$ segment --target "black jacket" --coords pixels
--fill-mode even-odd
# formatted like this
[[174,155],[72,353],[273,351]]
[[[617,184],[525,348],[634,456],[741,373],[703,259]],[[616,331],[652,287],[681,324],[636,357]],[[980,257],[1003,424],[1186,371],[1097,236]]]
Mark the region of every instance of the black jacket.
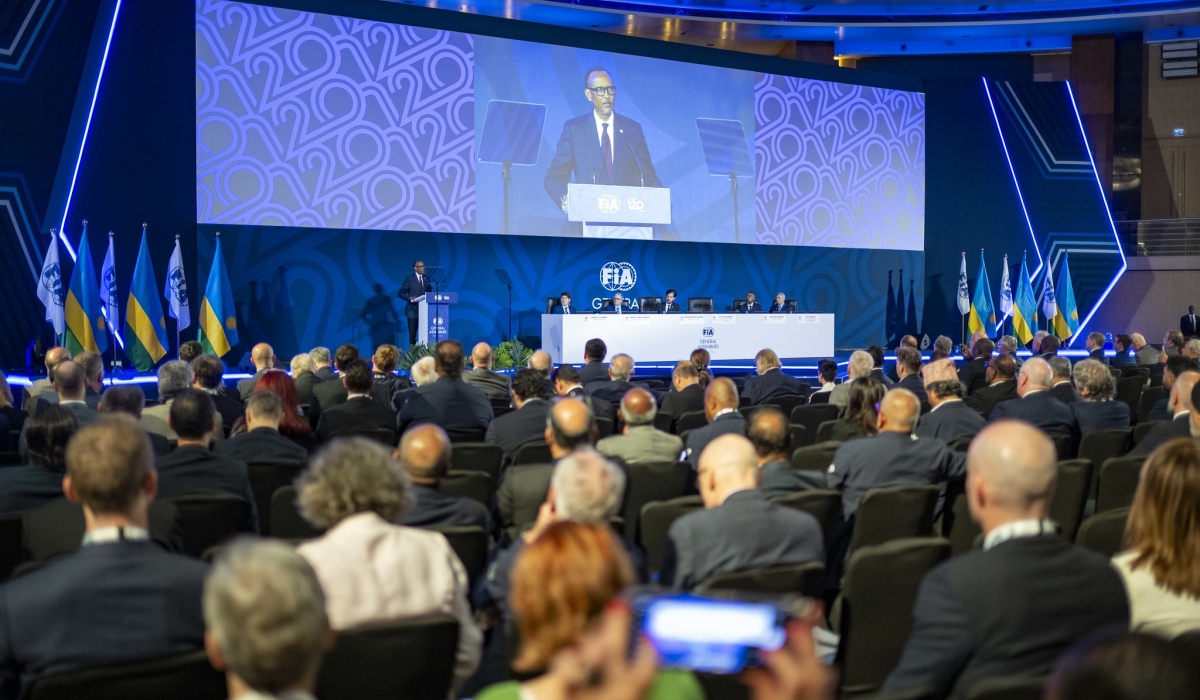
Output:
[[1099,430],[1114,428],[1129,428],[1131,420],[1129,406],[1121,401],[1112,400],[1100,402],[1089,402],[1081,401],[1070,404],[1070,408],[1074,416],[1080,435]]
[[408,299],[422,296],[433,291],[433,286],[429,279],[428,271],[419,278],[415,273],[407,275],[398,291],[397,296],[405,301],[405,315],[407,319],[414,320],[419,319],[419,302],[413,303]]
[[357,396],[354,400],[349,400],[322,413],[316,431],[319,438],[323,441],[327,441],[337,434],[355,428],[385,428],[397,431],[396,416],[391,410],[380,405],[375,400]]
[[918,399],[924,412],[928,412],[930,407],[927,393],[925,389],[922,377],[919,375],[908,375],[894,384],[891,388],[903,388],[913,393]]
[[258,517],[245,463],[215,454],[207,448],[193,445],[179,447],[169,454],[158,459],[156,467],[159,475],[158,497],[163,498],[200,492],[220,491],[245,498],[250,506],[248,519],[242,523],[241,530],[258,533]]
[[587,403],[592,410],[593,416],[598,418],[602,417],[615,422],[615,409],[613,405],[603,399],[589,395],[582,386],[578,386],[568,391],[567,396]]
[[490,518],[486,506],[470,498],[446,494],[432,487],[421,485],[412,486],[413,504],[402,513],[400,524],[415,527],[435,528],[467,526],[477,526],[482,528],[486,534],[491,532]]
[[631,382],[620,380],[611,380],[603,382],[597,382],[590,385],[586,385],[587,392],[591,395],[610,404],[615,407],[619,406],[622,399],[627,392],[639,387]]
[[697,383],[686,387],[681,391],[672,391],[666,395],[659,410],[676,418],[686,413],[704,410],[704,389]]
[[1049,435],[1077,435],[1078,426],[1070,407],[1058,401],[1046,391],[1039,391],[1018,399],[1014,399],[997,404],[988,419],[991,422],[1006,419],[1018,419],[1031,424]]
[[549,490],[554,464],[515,465],[505,470],[501,477],[496,499],[500,527],[507,531],[508,536],[513,539],[536,521],[539,508],[545,501]]
[[269,427],[261,427],[232,438],[215,443],[213,450],[215,454],[248,464],[257,463],[291,463],[304,464],[308,458],[308,451],[292,440],[283,436],[276,430]]
[[986,378],[986,364],[987,358],[974,358],[959,368],[958,372],[960,381],[966,386],[968,397],[978,391],[987,388],[988,384]]
[[1161,445],[1173,439],[1191,436],[1190,427],[1190,413],[1186,413],[1168,421],[1163,421],[1153,427],[1127,456],[1134,457],[1146,457]]
[[776,368],[768,371],[764,374],[748,378],[744,390],[740,393],[753,405],[758,405],[770,398],[785,395],[799,396],[801,392],[801,382]]
[[546,415],[551,405],[546,400],[534,399],[525,403],[522,408],[497,417],[490,424],[486,432],[485,441],[498,446],[504,451],[506,461],[510,460],[518,448],[527,442],[543,440],[546,426]]
[[973,392],[964,400],[967,405],[978,412],[986,419],[990,417],[996,405],[1003,402],[1020,398],[1017,392],[1015,380],[1004,380]]
[[979,413],[973,410],[961,399],[940,404],[928,413],[921,416],[914,432],[920,438],[935,438],[949,444],[964,438],[972,438],[986,426],[986,421]]
[[1072,384],[1067,380],[1052,387],[1049,391],[1050,394],[1064,404],[1071,404],[1082,400]]
[[878,436],[848,441],[838,447],[826,476],[827,488],[842,491],[843,515],[847,519],[855,513],[865,493],[873,488],[944,483],[951,479],[960,478],[965,474],[966,454],[950,451],[943,441],[931,438],[921,438],[898,432],[882,432]]
[[323,383],[322,379],[312,372],[305,371],[294,377],[294,382],[297,390],[298,398],[298,403],[305,406],[310,405],[315,401],[313,394],[315,387]]
[[482,390],[466,383],[461,378],[441,377],[431,384],[419,387],[402,408],[399,415],[401,433],[410,425],[427,422],[435,423],[446,430],[486,430],[494,415],[490,400]]
[[338,381],[340,379],[335,371],[329,366],[324,366],[317,369],[315,373],[317,378],[322,382]]
[[231,396],[217,392],[207,392],[222,420],[224,435],[228,435],[233,426],[245,413],[245,406],[243,402]]
[[694,470],[698,468],[699,458],[707,444],[720,435],[730,433],[745,434],[745,419],[739,411],[735,410],[719,416],[707,425],[693,430],[688,435],[685,447],[688,461],[692,464]]
[[826,488],[823,471],[793,469],[789,460],[777,460],[761,465],[762,480],[758,489],[769,498],[786,496],[800,491]]
[[605,381],[609,381],[608,366],[601,361],[588,362],[579,369],[581,379],[580,382],[585,388],[590,382]]

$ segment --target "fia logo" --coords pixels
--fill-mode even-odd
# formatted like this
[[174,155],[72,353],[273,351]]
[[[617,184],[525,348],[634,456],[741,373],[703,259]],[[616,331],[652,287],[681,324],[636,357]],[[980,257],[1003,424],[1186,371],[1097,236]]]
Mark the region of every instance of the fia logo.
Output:
[[177,303],[181,305],[187,304],[187,288],[184,273],[180,267],[175,267],[168,271],[168,280],[169,286],[176,299]]
[[440,327],[444,325],[444,320],[441,316],[436,316],[430,320],[431,325]]
[[610,194],[605,194],[598,197],[597,202],[597,208],[601,213],[608,214],[613,214],[620,210],[620,201],[617,196]]
[[51,294],[54,304],[58,306],[63,306],[63,291],[61,281],[61,272],[59,264],[54,263],[41,274],[41,283]]
[[707,338],[711,338],[714,337],[714,328],[710,327],[705,327],[702,332],[703,336]]
[[619,291],[624,292],[633,289],[637,279],[637,274],[635,268],[627,262],[608,262],[602,266],[600,273],[601,284],[604,289],[611,292]]

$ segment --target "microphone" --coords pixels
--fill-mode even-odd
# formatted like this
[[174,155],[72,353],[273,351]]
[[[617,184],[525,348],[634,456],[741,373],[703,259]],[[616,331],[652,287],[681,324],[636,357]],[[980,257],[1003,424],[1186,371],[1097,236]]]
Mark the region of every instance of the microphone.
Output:
[[[628,139],[623,139],[634,159],[639,171],[639,186],[644,187],[644,179],[642,166],[634,148]],[[623,129],[618,131],[623,135]]]

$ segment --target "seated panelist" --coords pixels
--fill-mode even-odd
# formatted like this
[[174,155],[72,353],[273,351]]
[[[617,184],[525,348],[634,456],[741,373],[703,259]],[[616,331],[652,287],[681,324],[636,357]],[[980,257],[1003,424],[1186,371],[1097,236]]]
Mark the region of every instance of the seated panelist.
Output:
[[573,307],[571,301],[571,296],[569,292],[563,291],[560,296],[560,303],[552,308],[552,314],[569,315],[577,313]]
[[625,304],[623,295],[618,292],[613,295],[612,300],[601,309],[601,313],[606,314],[614,313],[619,314],[631,313],[629,309]]
[[786,303],[786,298],[784,293],[779,293],[775,296],[775,300],[770,308],[769,313],[775,314],[780,313],[792,313],[791,305]]
[[762,313],[763,311],[761,304],[757,302],[756,294],[753,292],[747,292],[745,306],[741,309],[741,313]]
[[661,313],[666,314],[674,314],[681,313],[682,309],[676,299],[677,295],[676,290],[672,289],[668,289],[665,294],[665,301],[661,308]]

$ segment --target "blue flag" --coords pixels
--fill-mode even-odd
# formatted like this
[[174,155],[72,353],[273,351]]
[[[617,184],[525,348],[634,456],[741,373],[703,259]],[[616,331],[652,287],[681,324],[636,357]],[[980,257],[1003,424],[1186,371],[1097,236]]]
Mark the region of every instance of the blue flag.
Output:
[[1023,256],[1014,300],[1013,317],[1013,331],[1021,343],[1025,344],[1031,341],[1035,333],[1037,306],[1024,254]]
[[1073,291],[1071,278],[1068,267],[1067,257],[1064,256],[1057,285],[1058,314],[1054,320],[1054,329],[1055,335],[1064,341],[1071,337],[1079,330],[1080,322],[1077,306]]
[[107,349],[107,336],[104,318],[101,314],[99,290],[91,257],[85,222],[77,254],[76,264],[64,301],[64,308],[66,325],[63,344],[74,356],[83,351],[102,353]]
[[977,276],[975,294],[971,304],[968,327],[972,335],[982,329],[989,338],[996,335],[996,316],[985,266],[983,252],[981,252],[979,272]]
[[214,258],[201,303],[199,315],[199,340],[206,352],[221,356],[229,352],[232,347],[238,344],[236,311],[224,260],[219,232],[216,236]]
[[165,318],[159,298],[159,290],[154,276],[152,260],[148,248],[145,227],[128,297],[125,319],[125,353],[140,372],[151,368],[168,353],[166,349],[168,344]]

